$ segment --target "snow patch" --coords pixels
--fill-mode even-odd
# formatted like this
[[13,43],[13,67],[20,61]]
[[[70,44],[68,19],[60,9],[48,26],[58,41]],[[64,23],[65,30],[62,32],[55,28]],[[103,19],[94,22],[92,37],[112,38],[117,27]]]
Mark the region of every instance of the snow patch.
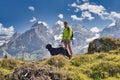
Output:
[[99,38],[100,36],[101,35],[97,33],[96,35],[95,33],[95,36],[91,38],[86,39],[86,42],[90,42],[94,40],[95,39]]
[[91,32],[96,33],[100,32],[100,31],[98,27],[94,27],[90,29]]
[[58,35],[55,35],[54,38],[56,40],[61,40],[62,38],[62,34]]

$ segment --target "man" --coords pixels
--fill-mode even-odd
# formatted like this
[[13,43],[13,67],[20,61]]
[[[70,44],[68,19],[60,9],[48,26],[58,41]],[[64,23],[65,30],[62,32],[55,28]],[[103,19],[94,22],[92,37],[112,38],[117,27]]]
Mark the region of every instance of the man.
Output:
[[69,58],[71,58],[73,53],[72,52],[71,46],[70,43],[72,36],[72,28],[69,26],[67,22],[64,22],[64,28],[63,32],[62,41],[64,44],[64,45],[68,52],[71,57]]

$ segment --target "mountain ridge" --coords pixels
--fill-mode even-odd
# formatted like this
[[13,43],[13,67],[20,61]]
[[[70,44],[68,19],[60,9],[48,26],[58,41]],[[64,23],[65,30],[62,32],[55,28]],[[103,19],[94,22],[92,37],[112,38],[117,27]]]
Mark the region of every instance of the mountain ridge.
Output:
[[[31,26],[31,28],[23,33],[22,34],[19,34],[19,33],[15,33],[8,43],[6,43],[3,46],[0,47],[0,54],[1,56],[0,57],[3,57],[4,55],[3,54],[6,54],[2,52],[7,52],[8,54],[11,55],[11,56],[16,57],[16,56],[20,56],[22,58],[23,57],[23,53],[25,55],[25,59],[30,59],[30,56],[32,56],[32,59],[42,59],[43,57],[49,57],[50,54],[49,54],[49,52],[45,49],[45,45],[49,43],[49,44],[52,44],[53,46],[58,47],[61,44],[62,32],[63,31],[63,24],[61,22],[57,22],[54,26],[50,28],[50,27],[47,26],[47,24],[45,22],[37,21]],[[99,33],[95,33],[84,27],[85,27],[79,24],[75,24],[71,26],[73,30],[73,33],[74,33],[73,41],[72,41],[72,49],[73,49],[74,54],[78,54],[78,53],[86,53],[87,52],[87,48],[88,48],[89,42],[91,42],[93,40],[99,37],[102,37],[102,36],[99,36],[102,32]],[[113,29],[114,32],[116,33],[112,33],[112,34],[116,34],[117,35],[117,33],[119,32],[119,29],[117,29],[117,28],[119,28],[119,24],[117,24],[117,28],[116,28],[116,26],[113,27],[113,28],[111,29],[110,27],[109,29],[111,29],[110,31],[112,31],[112,29]],[[103,33],[104,31],[108,31],[106,34],[109,35],[109,30],[106,28],[107,30],[106,30],[104,28]],[[116,29],[113,29],[115,27]],[[115,31],[118,30],[117,32]],[[29,55],[28,57],[27,55]],[[40,58],[38,58],[39,56]],[[32,54],[34,54],[32,55]],[[47,53],[46,52],[47,52]],[[44,54],[43,53],[44,53]],[[46,54],[45,53],[46,53]],[[2,55],[3,55],[3,56]],[[38,55],[38,56],[37,55]]]

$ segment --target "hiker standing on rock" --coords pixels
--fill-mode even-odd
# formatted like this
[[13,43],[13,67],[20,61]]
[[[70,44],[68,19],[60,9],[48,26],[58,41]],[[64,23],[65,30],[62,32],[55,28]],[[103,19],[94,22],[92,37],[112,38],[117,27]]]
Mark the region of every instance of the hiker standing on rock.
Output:
[[73,36],[73,32],[72,29],[68,24],[69,23],[65,21],[64,24],[64,28],[63,32],[62,41],[64,44],[64,45],[68,52],[70,56],[71,58],[73,54],[72,52],[71,45],[70,43]]

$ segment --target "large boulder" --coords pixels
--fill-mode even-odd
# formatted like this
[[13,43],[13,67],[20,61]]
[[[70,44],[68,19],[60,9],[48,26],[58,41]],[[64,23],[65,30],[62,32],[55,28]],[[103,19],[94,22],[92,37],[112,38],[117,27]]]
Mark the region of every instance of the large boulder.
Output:
[[96,39],[91,42],[90,43],[88,49],[88,53],[91,54],[95,52],[109,52],[110,50],[114,50],[118,48],[119,46],[120,48],[120,39],[118,38],[107,37],[103,37],[103,38]]

